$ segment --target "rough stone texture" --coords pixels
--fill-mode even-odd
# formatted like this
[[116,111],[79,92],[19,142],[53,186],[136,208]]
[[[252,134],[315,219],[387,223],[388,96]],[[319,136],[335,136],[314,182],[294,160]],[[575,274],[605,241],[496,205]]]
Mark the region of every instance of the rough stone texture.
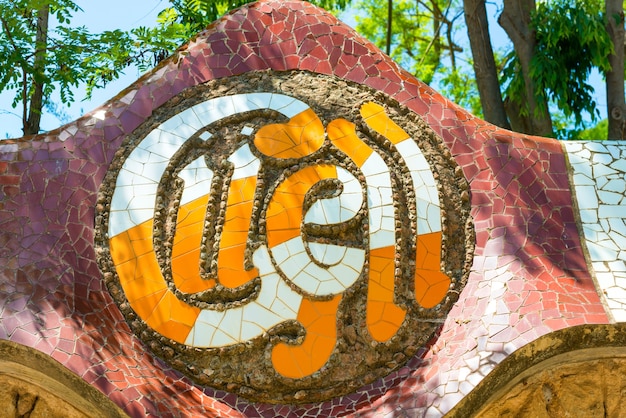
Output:
[[[0,143],[0,337],[35,349],[61,363],[132,416],[277,416],[292,417],[337,416],[441,416],[466,396],[486,375],[516,350],[548,333],[580,324],[607,324],[609,319],[592,280],[579,238],[565,155],[558,141],[511,133],[473,117],[403,71],[384,54],[333,17],[304,2],[265,0],[234,11],[208,28],[180,52],[99,109],[70,124],[43,135]],[[108,291],[96,261],[94,245],[97,194],[122,142],[161,107],[186,89],[226,77],[267,70],[282,71],[301,70],[335,77],[379,90],[423,119],[447,148],[467,181],[476,240],[471,270],[466,285],[437,334],[399,369],[343,396],[302,405],[272,405],[249,402],[234,394],[197,385],[152,354],[149,348],[134,335]]]
[[0,400],[0,417],[61,417],[76,418],[81,417],[110,418],[127,416],[118,407],[101,393],[51,358],[38,351],[28,347],[8,341],[0,341]]
[[73,418],[88,417],[89,415],[79,412],[75,408],[59,399],[56,394],[47,391],[41,388],[15,378],[9,378],[5,376],[0,376],[0,384],[2,387],[0,394],[0,407],[2,410],[2,417],[11,418],[43,418],[47,417],[54,418]]
[[626,382],[623,377],[626,370],[626,359],[607,359],[566,364],[540,372],[515,387],[505,396],[479,413],[477,417],[491,418],[512,416],[533,418],[548,417],[552,418],[571,417],[620,417],[624,415],[623,405],[623,394],[626,389]]

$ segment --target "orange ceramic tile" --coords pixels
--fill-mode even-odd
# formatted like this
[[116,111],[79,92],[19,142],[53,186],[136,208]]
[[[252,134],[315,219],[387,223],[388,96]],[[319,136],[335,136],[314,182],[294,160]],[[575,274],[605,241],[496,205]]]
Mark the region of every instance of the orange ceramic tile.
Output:
[[[249,219],[242,219],[239,217],[235,217],[230,220],[225,221],[224,227],[220,237],[220,250],[224,248],[228,248],[239,245],[246,242],[249,233],[250,221]],[[230,211],[231,215],[234,211]]]
[[[378,341],[385,341],[392,337],[398,330],[405,318],[406,314],[405,310],[395,305],[394,301],[395,283],[395,246],[388,246],[383,248],[375,249],[370,251],[370,268],[368,286],[368,296],[366,322],[371,336]],[[385,321],[385,325],[381,324]]]
[[109,243],[110,250],[112,259],[116,265],[122,264],[135,259],[136,257],[133,250],[130,238],[127,230],[115,236],[110,238]]
[[147,295],[159,292],[168,287],[161,273],[155,254],[147,254],[137,258],[137,267],[133,277],[122,277],[120,274],[120,280],[126,296],[128,300],[131,304],[145,295]]
[[229,191],[227,201],[228,206],[253,200],[256,188],[257,182],[257,177],[247,177],[245,178],[236,179],[231,181],[229,187]]
[[373,150],[368,146],[357,136],[354,124],[343,119],[336,119],[329,123],[327,130],[329,138],[334,145],[350,157],[358,167],[361,167],[373,152]]
[[425,271],[423,270],[415,273],[415,296],[418,303],[425,308],[431,308],[441,302],[449,290],[450,278],[441,272],[431,271]]
[[417,236],[416,262],[415,283],[415,296],[418,303],[425,308],[430,308],[438,304],[446,295],[450,285],[451,279],[441,271],[441,231],[427,234],[421,234]]
[[148,294],[134,301],[131,305],[137,314],[142,318],[148,318],[153,314],[154,310],[157,306],[164,296],[168,291],[167,288],[160,291],[152,294]]
[[336,316],[338,307],[341,300],[341,295],[337,295],[331,301],[314,301],[303,299],[297,319],[306,328],[306,334],[303,343],[298,346],[292,346],[282,343],[277,344],[272,351],[272,363],[276,371],[284,376],[292,378],[301,378],[309,375],[320,369],[328,360],[336,344]]
[[148,253],[153,251],[153,223],[151,219],[127,230],[133,249],[134,254],[137,256]]
[[416,267],[429,270],[435,270],[439,271],[441,268],[441,232],[432,232],[434,233],[420,234],[417,236]]
[[172,278],[177,289],[185,293],[194,293],[203,291],[212,288],[215,284],[215,280],[203,280],[200,276],[200,247],[202,240],[208,195],[205,195],[186,204],[181,206],[178,212],[176,228],[172,251]]
[[150,316],[146,318],[146,322],[150,327],[164,336],[180,343],[184,343],[196,320],[200,312],[199,308],[190,306],[180,300],[172,293],[168,291],[159,302]]
[[295,237],[299,236],[302,222],[302,207],[304,200],[306,194],[311,187],[322,179],[337,178],[337,172],[335,166],[329,165],[317,165],[313,166],[308,166],[293,174],[282,182],[275,191],[269,204],[266,214],[266,219],[268,242],[270,248]]
[[207,290],[212,288],[216,285],[214,280],[205,280],[200,277],[200,266],[199,262],[200,258],[200,249],[197,247],[194,251],[172,258],[172,278],[177,289],[184,293],[195,293]]
[[[280,244],[296,237],[300,235],[300,229],[296,230],[292,228],[279,230],[273,228],[272,231],[268,229],[267,234],[267,238],[268,244],[270,248]],[[269,219],[268,222],[269,225]]]
[[126,280],[134,280],[137,269],[137,258],[133,258],[123,263],[118,263],[116,266],[116,270],[120,278],[126,278]]
[[309,155],[319,149],[322,145],[324,141],[324,129],[322,123],[312,109],[308,109],[291,118],[287,123],[281,124],[273,124],[265,126],[258,130],[255,136],[254,143],[259,151],[268,156],[276,158],[300,158]]
[[409,138],[408,134],[388,117],[382,106],[372,102],[369,102],[362,105],[360,111],[362,116],[369,127],[388,139],[394,144],[401,142]]

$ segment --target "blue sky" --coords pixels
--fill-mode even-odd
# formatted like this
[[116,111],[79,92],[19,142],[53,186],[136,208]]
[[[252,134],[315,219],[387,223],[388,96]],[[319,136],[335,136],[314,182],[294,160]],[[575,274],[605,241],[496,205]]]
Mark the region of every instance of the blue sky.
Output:
[[[72,22],[77,26],[84,25],[93,33],[116,29],[129,29],[140,26],[150,26],[155,24],[159,12],[170,4],[167,0],[109,0],[105,1],[89,0],[79,0],[75,2],[82,8],[82,12],[76,13]],[[67,114],[69,121],[73,120],[103,104],[137,79],[142,74],[135,68],[128,68],[120,79],[108,84],[106,88],[95,90],[89,102],[85,100],[84,86],[79,86],[75,91],[76,101],[69,107],[61,106],[60,100],[57,101],[63,112]],[[0,139],[9,138],[14,138],[22,136],[21,123],[21,116],[10,106],[15,92],[5,92],[0,94]],[[501,47],[496,41],[509,39],[496,22],[498,11],[494,3],[488,3],[488,12],[490,19],[491,40],[495,43],[494,48]],[[596,102],[598,103],[602,118],[606,118],[606,103],[604,82],[601,75],[596,72],[592,76],[592,83],[596,88]],[[63,124],[62,120],[45,113],[42,119],[42,130],[49,130],[54,129]],[[343,14],[342,19],[351,26],[355,27],[354,13],[349,11]],[[460,32],[458,36],[467,36]]]
[[[93,33],[116,29],[129,29],[140,26],[150,26],[155,24],[159,12],[170,4],[165,0],[108,0],[104,1],[90,0],[79,0],[75,2],[84,10],[75,14],[72,23],[76,26],[85,26]],[[106,88],[94,90],[91,100],[85,101],[85,87],[80,85],[75,91],[76,100],[70,107],[62,107],[63,111],[67,113],[71,121],[101,105],[136,80],[142,74],[135,68],[128,68],[122,78],[110,83]],[[5,93],[0,94],[0,139],[18,137],[22,136],[21,123],[21,115],[16,115],[17,111],[10,106],[15,92]],[[42,130],[49,130],[54,129],[61,125],[62,121],[48,114],[44,114],[42,121]]]

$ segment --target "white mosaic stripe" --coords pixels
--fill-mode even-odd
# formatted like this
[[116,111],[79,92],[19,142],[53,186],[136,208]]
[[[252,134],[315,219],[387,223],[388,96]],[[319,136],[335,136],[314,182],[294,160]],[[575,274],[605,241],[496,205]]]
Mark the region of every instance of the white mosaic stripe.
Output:
[[573,186],[575,191],[583,232],[583,236],[597,281],[612,316],[618,322],[626,322],[626,141],[572,141],[563,143],[571,165],[573,176]]
[[417,205],[417,226],[418,234],[423,234],[441,231],[441,218],[439,198],[437,187],[433,174],[429,165],[423,154],[415,142],[408,137],[407,139],[394,145],[404,160],[411,174],[415,192]]
[[262,246],[255,251],[253,257],[254,263],[258,268],[263,284],[257,298],[249,303],[222,311],[203,309],[188,336],[184,344],[196,347],[223,347],[252,339],[261,335],[274,326],[287,320],[295,320],[303,297],[293,290],[276,272],[272,263],[266,247]]
[[[223,118],[248,111],[262,109],[271,109],[277,111],[290,118],[309,108],[305,103],[288,96],[272,93],[251,93],[213,98],[185,110],[164,122],[148,134],[130,154],[126,160],[117,177],[115,190],[111,202],[109,225],[109,236],[113,237],[152,218],[153,216],[158,185],[170,160],[186,141],[199,130]],[[239,158],[247,159],[250,164],[242,165],[249,168],[235,174],[246,178],[258,166],[243,150]],[[209,139],[206,135],[202,139]]]

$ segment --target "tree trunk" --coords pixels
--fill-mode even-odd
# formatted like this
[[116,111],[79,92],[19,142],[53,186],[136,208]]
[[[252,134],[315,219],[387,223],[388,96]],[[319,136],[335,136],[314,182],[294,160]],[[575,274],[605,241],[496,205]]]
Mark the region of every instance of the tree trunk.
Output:
[[464,8],[465,18],[474,64],[475,75],[484,116],[487,121],[503,128],[511,129],[506,114],[501,93],[492,46],[489,34],[485,0],[464,0]]
[[[538,103],[535,94],[535,84],[530,75],[531,62],[534,54],[536,42],[535,32],[531,27],[531,14],[535,9],[535,0],[504,0],[504,7],[498,21],[513,43],[514,49],[519,59],[525,84],[525,100],[529,115],[509,115],[513,129],[529,134],[545,136],[551,136],[553,131],[547,102]],[[523,126],[515,126],[513,121],[519,118],[525,119]]]
[[609,56],[609,62],[611,70],[606,73],[606,86],[608,110],[608,139],[626,139],[626,110],[624,80],[624,39],[625,35],[624,24],[624,13],[622,4],[622,0],[606,0],[605,3],[607,22],[607,32],[613,43],[614,47],[614,53]]
[[27,135],[39,133],[43,104],[43,94],[45,74],[46,58],[48,39],[49,4],[45,4],[38,9],[37,14],[37,22],[36,45],[33,67],[32,84],[32,94],[30,98],[30,103],[27,121],[23,128],[24,134]]
[[390,56],[391,49],[392,31],[393,4],[393,0],[388,0],[387,10],[388,14],[387,20],[386,43],[386,55]]

